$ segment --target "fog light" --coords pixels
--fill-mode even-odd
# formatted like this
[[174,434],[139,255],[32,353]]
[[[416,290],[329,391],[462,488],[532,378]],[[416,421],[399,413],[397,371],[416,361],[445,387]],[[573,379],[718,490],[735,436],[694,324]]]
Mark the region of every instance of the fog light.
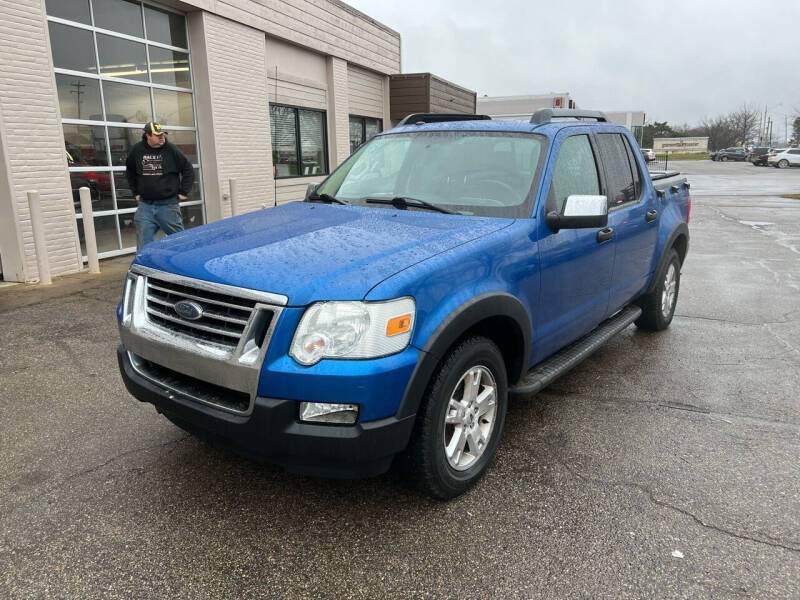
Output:
[[344,424],[352,424],[356,423],[358,416],[358,405],[352,404],[326,403],[301,402],[300,407],[300,421],[310,422]]

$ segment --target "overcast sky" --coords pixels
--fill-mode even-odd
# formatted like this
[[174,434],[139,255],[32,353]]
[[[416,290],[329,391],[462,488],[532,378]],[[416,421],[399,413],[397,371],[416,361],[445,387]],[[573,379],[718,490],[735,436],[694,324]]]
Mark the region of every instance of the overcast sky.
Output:
[[777,127],[783,128],[785,113],[791,118],[800,108],[800,1],[732,0],[675,0],[667,2],[576,0],[543,3],[535,0],[345,0],[354,7],[399,32],[402,37],[402,72],[430,72],[484,95],[494,96],[568,92],[581,108],[608,110],[645,110],[648,122],[655,120],[691,124],[735,109],[745,102],[761,107],[768,105]]

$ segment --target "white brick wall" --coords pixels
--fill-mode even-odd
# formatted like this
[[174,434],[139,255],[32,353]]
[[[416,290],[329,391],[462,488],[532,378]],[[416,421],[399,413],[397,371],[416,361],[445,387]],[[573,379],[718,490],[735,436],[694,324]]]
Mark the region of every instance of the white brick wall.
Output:
[[35,188],[40,194],[51,273],[59,275],[77,271],[82,265],[71,193],[46,23],[44,0],[0,1],[0,125],[9,172],[8,177],[23,244],[24,278],[29,281],[39,279],[26,193]]
[[[263,32],[209,13],[204,13],[205,43],[211,102],[210,110],[213,122],[213,140],[216,152],[216,171],[220,193],[228,192],[228,178],[237,178],[238,211],[243,212],[259,209],[265,205],[272,206],[274,202],[266,65],[266,39]],[[221,208],[221,216],[230,216],[230,205],[224,202]],[[219,202],[218,198],[208,197],[206,203]],[[212,173],[215,165],[203,165]]]

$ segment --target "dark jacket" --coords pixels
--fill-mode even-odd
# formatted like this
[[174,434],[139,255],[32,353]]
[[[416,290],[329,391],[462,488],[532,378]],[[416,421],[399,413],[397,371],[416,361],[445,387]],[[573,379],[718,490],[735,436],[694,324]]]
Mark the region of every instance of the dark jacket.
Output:
[[126,162],[126,174],[129,186],[134,195],[140,195],[144,202],[163,203],[174,198],[179,194],[187,196],[191,190],[194,180],[194,171],[192,165],[183,153],[175,146],[167,141],[161,148],[152,148],[143,140],[136,144],[129,153]]

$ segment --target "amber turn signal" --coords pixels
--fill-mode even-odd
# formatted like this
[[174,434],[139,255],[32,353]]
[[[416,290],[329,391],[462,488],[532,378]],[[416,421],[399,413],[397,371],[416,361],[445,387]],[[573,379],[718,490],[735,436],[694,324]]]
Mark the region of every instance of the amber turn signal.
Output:
[[407,314],[402,316],[392,318],[388,321],[386,329],[386,335],[390,337],[409,331],[411,324],[411,314]]

